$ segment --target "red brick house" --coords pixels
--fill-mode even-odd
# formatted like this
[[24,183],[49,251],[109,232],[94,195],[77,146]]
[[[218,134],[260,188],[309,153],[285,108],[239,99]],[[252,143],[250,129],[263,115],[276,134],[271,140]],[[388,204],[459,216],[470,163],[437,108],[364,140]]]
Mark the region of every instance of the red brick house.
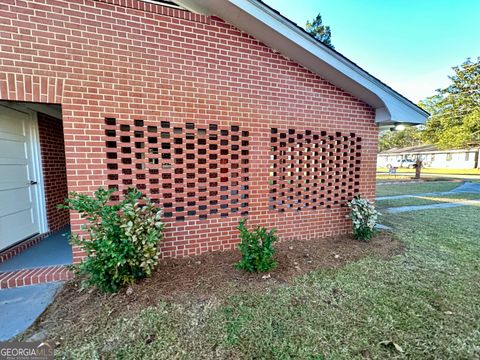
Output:
[[[176,1],[130,0],[4,0],[0,5],[0,167],[0,252],[34,236],[49,233],[69,224],[77,231],[82,221],[77,216],[55,208],[70,191],[90,193],[99,187],[117,187],[121,191],[134,185],[163,206],[168,229],[162,246],[164,256],[188,256],[210,251],[232,249],[237,241],[236,227],[240,218],[248,215],[252,223],[276,227],[282,239],[302,239],[350,232],[345,205],[356,193],[374,198],[378,126],[397,123],[423,123],[428,114],[340,54],[324,46],[276,11],[258,0],[180,0]],[[74,262],[81,260],[82,249],[73,248]]]

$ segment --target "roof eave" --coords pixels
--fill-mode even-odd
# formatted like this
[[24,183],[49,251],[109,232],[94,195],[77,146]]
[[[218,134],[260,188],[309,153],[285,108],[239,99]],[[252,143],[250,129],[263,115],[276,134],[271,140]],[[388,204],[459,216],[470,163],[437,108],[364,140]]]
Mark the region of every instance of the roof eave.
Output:
[[178,4],[190,10],[208,15],[215,15],[243,30],[284,55],[290,58],[331,83],[358,98],[371,106],[375,109],[375,121],[381,125],[388,125],[397,123],[412,124],[424,124],[429,114],[337,52],[329,48],[311,36],[302,29],[279,13],[257,0],[204,0],[200,2],[193,0],[175,0]]

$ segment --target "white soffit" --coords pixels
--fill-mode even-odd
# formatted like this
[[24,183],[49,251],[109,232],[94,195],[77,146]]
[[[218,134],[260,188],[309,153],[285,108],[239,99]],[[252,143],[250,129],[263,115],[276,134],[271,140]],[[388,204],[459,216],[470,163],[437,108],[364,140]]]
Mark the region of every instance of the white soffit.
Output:
[[175,0],[176,3],[189,10],[208,15],[215,15],[253,36],[267,45],[300,64],[333,84],[358,98],[373,107],[376,112],[376,122],[383,125],[397,123],[424,124],[429,114],[393,90],[337,52],[320,43],[293,23],[258,0]]

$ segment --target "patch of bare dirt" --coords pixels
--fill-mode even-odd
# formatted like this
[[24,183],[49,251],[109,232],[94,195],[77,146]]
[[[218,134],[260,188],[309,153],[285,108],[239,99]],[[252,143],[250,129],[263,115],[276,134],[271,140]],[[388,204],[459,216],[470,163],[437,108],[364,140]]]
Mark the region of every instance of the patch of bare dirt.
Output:
[[151,278],[145,279],[113,295],[102,293],[95,289],[80,289],[80,279],[75,279],[66,283],[53,302],[31,328],[21,338],[26,338],[40,331],[49,335],[60,334],[71,326],[82,328],[87,327],[92,320],[106,312],[112,317],[124,316],[126,312],[135,311],[154,305],[160,300],[166,300],[179,302],[196,300],[201,301],[213,296],[221,298],[235,292],[260,291],[266,288],[287,283],[295,277],[317,269],[335,268],[368,255],[373,255],[386,258],[402,252],[404,246],[389,232],[382,232],[369,242],[362,242],[354,240],[351,235],[346,235],[319,239],[290,241],[276,244],[276,253],[275,257],[278,262],[277,268],[268,273],[252,274],[236,270],[233,265],[240,260],[240,253],[236,251],[210,253],[191,258],[175,259],[164,259],[160,261],[156,270]]

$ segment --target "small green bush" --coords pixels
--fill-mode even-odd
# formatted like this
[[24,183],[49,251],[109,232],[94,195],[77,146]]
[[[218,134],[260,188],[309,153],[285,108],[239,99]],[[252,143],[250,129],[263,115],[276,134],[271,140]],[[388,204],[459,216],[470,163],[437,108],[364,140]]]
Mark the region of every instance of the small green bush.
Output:
[[369,200],[365,199],[358,195],[353,198],[348,204],[350,211],[349,217],[352,221],[352,226],[355,239],[364,241],[368,241],[374,236],[375,232],[375,226],[377,222],[377,219],[380,214],[375,208],[373,204]]
[[75,267],[76,273],[87,276],[87,285],[95,285],[105,292],[116,292],[122,285],[131,283],[138,279],[150,276],[158,261],[159,250],[158,245],[163,238],[163,231],[164,225],[161,221],[161,210],[145,197],[136,189],[129,189],[123,200],[115,203],[110,200],[115,189],[107,190],[100,188],[95,192],[93,197],[73,192],[62,207],[79,212],[82,218],[87,219],[87,224],[81,227],[88,232],[88,238],[72,233],[71,240],[72,244],[81,246],[86,252],[86,259]]
[[245,270],[249,272],[265,272],[271,270],[277,266],[277,262],[273,258],[275,251],[273,243],[277,241],[277,237],[275,234],[275,229],[268,231],[266,228],[257,226],[253,231],[249,231],[246,227],[246,219],[242,219],[237,229],[240,231],[240,235],[241,241],[238,247],[242,255],[242,259],[235,265],[238,270]]

